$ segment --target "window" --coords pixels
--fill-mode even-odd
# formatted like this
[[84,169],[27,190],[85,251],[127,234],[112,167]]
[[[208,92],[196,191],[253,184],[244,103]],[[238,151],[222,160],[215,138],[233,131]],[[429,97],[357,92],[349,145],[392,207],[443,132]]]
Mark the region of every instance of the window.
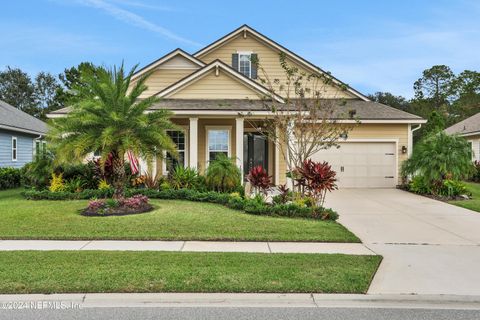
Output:
[[13,137],[12,135],[12,143],[11,147],[12,153],[12,161],[17,161],[17,137]]
[[250,78],[251,78],[251,56],[250,54],[246,54],[240,53],[239,56],[239,69],[238,67],[239,72]]
[[185,168],[186,150],[186,139],[184,131],[180,131],[168,130],[167,133],[175,144],[178,152],[178,158],[174,158],[170,153],[166,152],[166,163],[165,170],[170,171],[178,165]]
[[207,137],[208,141],[207,146],[208,150],[207,151],[207,161],[211,161],[215,159],[219,154],[223,154],[230,157],[230,142],[229,144],[230,136],[230,129],[209,129],[207,132]]

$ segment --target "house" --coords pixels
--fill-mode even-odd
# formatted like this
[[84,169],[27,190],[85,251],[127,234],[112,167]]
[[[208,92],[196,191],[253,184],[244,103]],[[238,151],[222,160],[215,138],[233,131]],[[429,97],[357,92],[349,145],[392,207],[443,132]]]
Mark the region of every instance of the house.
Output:
[[478,113],[466,119],[451,126],[444,131],[448,134],[457,134],[466,138],[470,143],[472,147],[473,155],[473,160],[480,161],[480,113]]
[[32,161],[36,153],[43,149],[44,145],[44,138],[47,131],[47,124],[0,100],[0,167],[10,167],[19,168]]
[[[163,99],[153,109],[170,109],[174,114],[172,121],[184,129],[168,133],[177,145],[180,157],[176,160],[179,164],[196,168],[202,172],[217,154],[221,153],[235,158],[244,175],[254,165],[263,165],[278,185],[286,182],[286,162],[276,146],[253,128],[252,122],[264,120],[269,114],[262,102],[262,97],[268,96],[280,103],[284,102],[281,93],[273,95],[259,79],[255,65],[251,62],[253,58],[258,59],[266,73],[285,82],[285,75],[280,64],[279,56],[282,52],[289,63],[308,73],[325,74],[320,68],[247,25],[243,25],[191,55],[181,49],[175,49],[136,72],[135,79],[148,72],[153,73],[146,82],[148,89],[142,97],[155,95]],[[412,151],[412,130],[426,121],[419,117],[370,100],[355,89],[346,86],[347,90],[338,90],[346,84],[333,77],[331,82],[322,90],[323,98],[335,101],[338,111],[356,110],[356,116],[361,122],[341,143],[339,148],[318,152],[313,159],[329,161],[338,174],[340,187],[394,187],[401,181],[399,167]],[[163,159],[157,159],[153,169],[167,174],[171,159],[167,156]],[[65,116],[69,108],[64,108],[49,114],[51,118]]]

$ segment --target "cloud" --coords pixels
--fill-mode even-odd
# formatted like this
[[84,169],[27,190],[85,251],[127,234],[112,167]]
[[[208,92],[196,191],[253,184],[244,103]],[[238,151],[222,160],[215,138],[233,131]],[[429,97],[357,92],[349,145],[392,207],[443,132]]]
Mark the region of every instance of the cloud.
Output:
[[[121,21],[137,27],[145,29],[158,34],[166,38],[200,48],[201,44],[188,39],[184,38],[161,26],[149,21],[141,16],[137,14],[106,1],[102,0],[77,0],[76,3],[91,7],[102,11]],[[136,2],[126,1],[119,1],[131,5],[135,4],[140,5]]]
[[151,10],[165,11],[168,12],[178,11],[177,9],[169,6],[158,5],[156,4],[151,4],[137,1],[127,0],[110,0],[110,2],[112,2],[117,3],[121,5],[139,8]]

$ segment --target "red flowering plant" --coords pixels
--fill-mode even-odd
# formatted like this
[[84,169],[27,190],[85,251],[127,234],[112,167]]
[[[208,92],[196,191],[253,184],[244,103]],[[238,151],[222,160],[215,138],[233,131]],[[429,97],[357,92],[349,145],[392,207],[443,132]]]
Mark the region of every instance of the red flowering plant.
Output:
[[260,165],[252,168],[247,176],[247,181],[249,181],[254,189],[256,194],[260,194],[266,195],[269,190],[271,189],[272,185],[272,177],[267,175],[268,174],[264,168]]
[[297,177],[295,179],[296,184],[305,192],[307,196],[311,198],[313,207],[323,206],[327,190],[330,192],[337,189],[336,180],[336,173],[327,162],[315,162],[310,159],[308,159],[303,162],[301,167],[296,168]]

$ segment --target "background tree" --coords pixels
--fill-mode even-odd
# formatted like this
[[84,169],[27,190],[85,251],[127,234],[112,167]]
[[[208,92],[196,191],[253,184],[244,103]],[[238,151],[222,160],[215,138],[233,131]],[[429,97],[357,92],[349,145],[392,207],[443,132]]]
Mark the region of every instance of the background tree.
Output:
[[34,93],[35,89],[32,81],[29,75],[18,68],[12,68],[8,65],[5,70],[0,72],[0,99],[25,112],[33,115],[36,111]]
[[447,65],[436,65],[428,69],[424,70],[421,77],[414,84],[415,97],[418,99],[430,99],[433,103],[435,108],[439,108],[449,103],[449,99],[453,94],[453,84],[455,79],[455,75]]
[[49,73],[45,72],[38,73],[33,82],[28,74],[17,68],[7,67],[4,71],[0,72],[0,99],[29,114],[40,119],[45,120],[48,112],[55,110],[63,106],[63,100],[61,95],[62,87],[58,79]]
[[403,111],[409,112],[411,106],[409,102],[405,97],[397,95],[397,96],[389,92],[377,92],[374,94],[369,94],[368,97],[370,100],[390,106]]
[[51,122],[52,128],[47,136],[56,149],[57,162],[81,161],[88,155],[96,151],[100,152],[102,159],[106,159],[110,156],[112,161],[114,196],[118,198],[123,196],[125,181],[124,161],[126,152],[130,150],[136,155],[145,158],[149,164],[154,157],[161,156],[164,150],[176,154],[175,145],[165,131],[176,127],[169,121],[170,111],[162,110],[145,113],[153,104],[159,101],[155,96],[140,100],[137,98],[147,89],[145,82],[150,73],[131,83],[131,79],[136,70],[136,66],[126,74],[123,65],[119,68],[115,67],[111,70],[101,67],[97,67],[94,73],[81,71],[78,85],[72,86],[76,93],[75,102],[69,106],[73,109],[66,117],[55,119]]
[[66,68],[63,73],[59,74],[59,78],[64,88],[61,92],[62,96],[62,100],[67,101],[71,101],[75,96],[75,92],[76,88],[84,85],[81,81],[81,74],[90,74],[94,75],[95,73],[96,66],[89,62],[81,62],[78,66],[74,66],[70,68]]

